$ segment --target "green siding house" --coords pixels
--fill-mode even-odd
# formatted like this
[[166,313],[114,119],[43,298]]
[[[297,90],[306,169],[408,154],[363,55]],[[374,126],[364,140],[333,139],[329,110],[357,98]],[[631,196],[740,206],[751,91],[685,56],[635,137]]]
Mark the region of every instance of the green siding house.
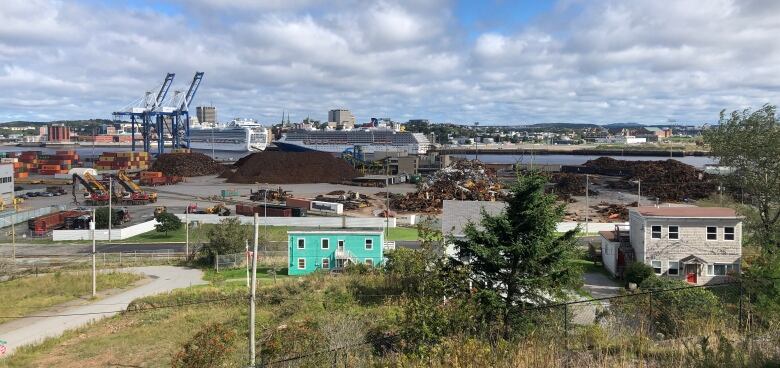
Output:
[[288,275],[305,275],[320,269],[326,270],[343,268],[350,263],[363,263],[375,266],[380,265],[383,260],[384,233],[380,230],[366,230],[350,229],[328,230],[316,229],[318,230],[288,230]]

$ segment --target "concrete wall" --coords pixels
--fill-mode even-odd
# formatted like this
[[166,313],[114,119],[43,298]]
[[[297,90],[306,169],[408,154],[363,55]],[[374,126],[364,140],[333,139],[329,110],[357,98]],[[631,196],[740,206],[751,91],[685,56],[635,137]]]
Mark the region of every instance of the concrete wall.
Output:
[[[309,227],[320,228],[384,228],[386,224],[386,219],[377,217],[368,218],[346,217],[265,217],[259,216],[259,225],[278,226]],[[189,221],[197,221],[204,224],[218,224],[224,219],[230,217],[238,218],[243,224],[253,224],[254,218],[247,216],[221,216],[210,214],[188,214]],[[390,218],[388,227],[396,227],[396,218]],[[185,214],[175,214],[183,220],[185,219]]]
[[[111,240],[122,240],[154,230],[157,223],[154,219],[146,222],[124,228],[116,229],[111,229]],[[92,240],[91,230],[53,230],[52,235],[54,241],[83,240]],[[108,229],[99,229],[95,231],[95,240],[109,240],[109,233]]]

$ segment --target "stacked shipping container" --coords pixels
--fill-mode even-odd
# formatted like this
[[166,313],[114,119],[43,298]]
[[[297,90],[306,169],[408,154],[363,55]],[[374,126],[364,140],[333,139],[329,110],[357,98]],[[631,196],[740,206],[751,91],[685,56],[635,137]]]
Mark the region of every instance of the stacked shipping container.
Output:
[[89,215],[89,212],[79,211],[62,211],[41,216],[28,220],[28,228],[32,231],[34,236],[42,236],[48,233],[49,231],[65,227],[66,222],[74,222],[73,220],[68,221],[68,219],[81,217],[82,216]]
[[130,152],[105,152],[100,155],[97,162],[95,164],[94,168],[98,170],[144,170],[149,168],[149,156],[148,152]]
[[29,173],[35,173],[43,175],[67,174],[72,167],[80,163],[78,154],[73,150],[66,150],[62,151],[57,151],[53,154],[48,155],[35,151],[29,151],[14,153],[9,153],[7,158],[3,158],[3,163],[14,163],[15,178],[25,178],[29,176]]

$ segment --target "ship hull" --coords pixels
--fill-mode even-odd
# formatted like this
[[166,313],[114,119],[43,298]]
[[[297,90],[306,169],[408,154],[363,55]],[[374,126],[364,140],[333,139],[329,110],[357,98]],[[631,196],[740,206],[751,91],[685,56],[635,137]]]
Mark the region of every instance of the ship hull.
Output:
[[[272,143],[282,151],[293,152],[305,152],[309,151],[326,152],[335,154],[339,154],[349,149],[355,148],[353,145],[319,144],[307,145],[290,142],[276,141]],[[405,151],[411,154],[424,154],[426,150],[414,145],[386,145],[360,145],[364,153],[391,152]]]

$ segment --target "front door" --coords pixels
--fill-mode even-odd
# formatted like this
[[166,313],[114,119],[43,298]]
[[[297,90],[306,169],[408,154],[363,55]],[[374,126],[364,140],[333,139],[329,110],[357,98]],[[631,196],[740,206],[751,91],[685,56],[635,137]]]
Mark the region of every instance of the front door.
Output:
[[695,284],[697,283],[697,278],[698,266],[700,265],[694,264],[685,264],[685,268],[686,280],[688,283]]
[[345,251],[344,250],[344,240],[338,240],[338,245],[337,250],[341,252]]

